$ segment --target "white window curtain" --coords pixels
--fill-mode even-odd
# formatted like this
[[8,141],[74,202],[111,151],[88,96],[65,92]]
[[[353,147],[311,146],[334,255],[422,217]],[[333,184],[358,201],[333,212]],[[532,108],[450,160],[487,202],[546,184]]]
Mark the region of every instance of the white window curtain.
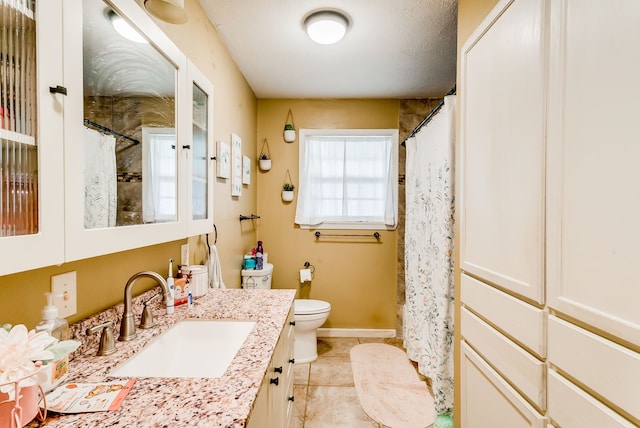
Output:
[[325,227],[337,228],[344,227],[355,228],[359,225],[368,228],[395,228],[397,224],[397,130],[304,130],[300,130],[299,189],[295,220],[301,227]]
[[175,221],[177,214],[176,200],[177,195],[176,182],[176,153],[175,146],[176,142],[175,129],[171,128],[143,128],[143,221],[146,223]]

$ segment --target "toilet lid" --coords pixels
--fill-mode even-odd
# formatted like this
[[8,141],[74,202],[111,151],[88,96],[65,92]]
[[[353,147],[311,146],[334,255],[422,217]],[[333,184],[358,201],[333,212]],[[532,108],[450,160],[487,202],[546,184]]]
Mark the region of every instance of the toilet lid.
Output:
[[313,314],[327,312],[331,309],[331,305],[327,302],[318,300],[308,299],[295,299],[294,304],[294,313],[302,315],[307,314]]

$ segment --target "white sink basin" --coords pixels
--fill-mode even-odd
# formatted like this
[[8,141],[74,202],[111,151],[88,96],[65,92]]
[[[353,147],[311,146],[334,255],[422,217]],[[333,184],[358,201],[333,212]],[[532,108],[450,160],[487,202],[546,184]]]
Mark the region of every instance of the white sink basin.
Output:
[[111,371],[108,375],[116,377],[150,377],[195,378],[214,378],[221,377],[224,373],[256,323],[252,321],[214,320],[185,320],[176,324],[128,360]]

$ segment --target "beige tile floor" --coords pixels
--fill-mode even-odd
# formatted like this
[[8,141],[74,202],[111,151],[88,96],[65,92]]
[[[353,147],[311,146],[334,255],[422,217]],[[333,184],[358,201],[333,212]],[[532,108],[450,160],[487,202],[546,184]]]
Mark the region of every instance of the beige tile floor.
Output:
[[296,364],[294,368],[294,389],[295,403],[292,427],[297,428],[386,428],[368,417],[361,407],[354,384],[350,359],[350,349],[354,346],[361,343],[380,342],[389,344],[404,350],[401,339],[349,338],[318,338],[318,359],[310,363]]

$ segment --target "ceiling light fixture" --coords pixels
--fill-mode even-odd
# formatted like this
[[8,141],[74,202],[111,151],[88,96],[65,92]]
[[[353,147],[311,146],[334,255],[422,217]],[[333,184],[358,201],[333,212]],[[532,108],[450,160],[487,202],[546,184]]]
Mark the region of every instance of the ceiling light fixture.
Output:
[[334,44],[341,40],[344,36],[349,26],[349,20],[346,15],[341,12],[333,10],[321,10],[312,13],[305,18],[303,22],[303,26],[310,38],[315,42],[321,44]]
[[188,17],[184,8],[184,0],[144,0],[144,7],[151,15],[163,21],[174,24],[183,24],[187,22]]
[[138,43],[148,43],[148,40],[145,38],[124,19],[113,10],[108,10],[108,17],[112,25],[117,32],[123,37],[131,41]]

